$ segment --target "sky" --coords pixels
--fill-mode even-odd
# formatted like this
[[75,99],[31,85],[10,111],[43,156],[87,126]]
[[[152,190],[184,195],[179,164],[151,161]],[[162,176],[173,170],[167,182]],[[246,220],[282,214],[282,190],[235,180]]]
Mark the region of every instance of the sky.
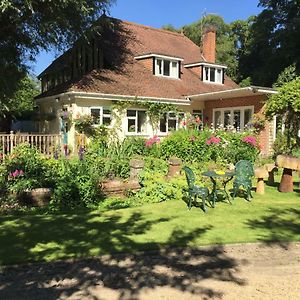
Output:
[[[258,14],[262,9],[257,7],[259,0],[173,0],[116,0],[115,4],[112,6],[107,14],[113,17],[137,23],[159,28],[167,24],[171,24],[177,28],[189,24],[198,20],[205,14],[216,14],[222,16],[227,24],[238,19],[247,19],[249,16]],[[40,74],[59,54],[57,51],[52,50],[48,52],[43,52],[38,55],[35,63],[32,64],[32,73],[36,75]]]

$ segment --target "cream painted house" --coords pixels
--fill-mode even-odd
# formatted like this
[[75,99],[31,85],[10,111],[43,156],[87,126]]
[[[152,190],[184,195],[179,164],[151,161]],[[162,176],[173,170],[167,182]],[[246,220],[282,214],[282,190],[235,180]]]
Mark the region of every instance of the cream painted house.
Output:
[[[114,116],[118,115],[119,125],[118,134],[121,139],[127,136],[151,137],[155,135],[164,136],[170,132],[183,126],[182,121],[187,113],[200,117],[203,123],[208,126],[229,125],[239,130],[244,130],[254,115],[260,113],[269,94],[276,93],[272,89],[260,87],[239,88],[226,74],[226,66],[215,63],[215,54],[216,34],[214,28],[208,28],[203,39],[203,44],[201,48],[196,45],[184,35],[168,31],[122,21],[102,16],[99,21],[102,27],[102,37],[94,38],[88,43],[79,42],[57,59],[45,70],[39,75],[42,85],[42,92],[36,100],[42,114],[53,114],[54,118],[40,123],[40,132],[49,133],[58,133],[66,130],[67,143],[72,146],[75,141],[75,128],[73,122],[68,122],[68,128],[62,128],[62,114],[69,114],[73,120],[81,115],[93,115],[94,126],[103,125],[114,127],[117,121]],[[156,102],[176,105],[180,113],[176,114],[171,111],[162,115],[158,124],[152,126],[146,109],[136,104],[137,100],[141,102]],[[274,138],[274,127],[272,123],[267,123],[261,134],[261,139],[263,143],[263,152],[267,155]],[[113,110],[116,102],[126,102],[127,106],[121,113]]]

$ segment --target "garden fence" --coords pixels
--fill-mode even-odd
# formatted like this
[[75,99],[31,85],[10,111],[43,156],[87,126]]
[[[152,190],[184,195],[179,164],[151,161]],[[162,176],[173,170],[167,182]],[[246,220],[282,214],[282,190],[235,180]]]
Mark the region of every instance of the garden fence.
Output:
[[12,131],[10,134],[0,134],[0,153],[4,156],[10,154],[16,146],[22,143],[27,143],[35,147],[43,154],[51,156],[55,154],[53,153],[58,150],[59,151],[61,150],[62,138],[60,134],[36,134],[18,133],[14,134]]

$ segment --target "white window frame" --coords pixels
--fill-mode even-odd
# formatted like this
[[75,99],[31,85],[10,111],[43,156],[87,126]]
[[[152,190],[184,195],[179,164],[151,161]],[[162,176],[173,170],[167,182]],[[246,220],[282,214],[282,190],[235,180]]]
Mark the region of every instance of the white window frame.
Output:
[[[155,57],[155,76],[162,77],[170,78],[179,79],[179,62],[178,60],[164,59],[159,57]],[[164,66],[165,62],[169,62],[170,75],[164,75]],[[161,68],[162,74],[159,74],[158,60],[162,61],[162,66]],[[176,63],[176,69],[175,74],[172,74],[172,63]]]
[[[143,109],[132,108],[128,108],[127,110],[126,108],[126,135],[131,135],[144,136],[148,135],[148,119],[147,110]],[[145,124],[145,132],[138,132],[138,112],[141,111],[145,112],[146,117]],[[135,120],[135,132],[132,132],[128,131],[128,120]],[[135,116],[127,116],[127,111],[136,111]]]
[[234,122],[234,111],[238,111],[239,110],[241,112],[240,121],[241,124],[240,131],[244,131],[245,127],[244,120],[244,116],[245,110],[251,110],[252,118],[254,114],[254,106],[243,106],[241,107],[233,107],[217,108],[213,109],[213,126],[215,126],[215,113],[216,111],[220,111],[221,113],[221,124],[224,126],[225,117],[224,116],[225,111],[230,111],[230,125],[233,126]]
[[[166,135],[170,133],[169,128],[169,120],[176,120],[176,126],[175,130],[176,132],[179,128],[179,119],[178,115],[180,114],[184,114],[184,112],[180,112],[178,113],[171,111],[166,113],[166,132],[164,132],[160,131],[160,126],[161,122],[160,120],[158,126],[159,130],[159,134],[162,135]],[[175,117],[171,117],[168,115],[173,114],[177,115]]]
[[[98,124],[94,124],[92,125],[96,127],[99,126],[104,125],[103,123],[103,119],[104,117],[108,118],[109,117],[111,121],[110,125],[106,125],[104,126],[111,127],[112,125],[112,117],[111,108],[109,107],[98,106],[94,106],[89,108],[90,115],[92,116],[92,110],[95,109],[100,110],[99,119],[100,122]],[[110,114],[104,114],[104,110],[110,110]]]
[[[223,84],[224,69],[222,68],[217,67],[213,66],[203,66],[203,82],[210,83],[219,84]],[[215,81],[211,81],[210,79],[211,69],[215,69]],[[221,74],[220,81],[216,81],[217,79],[217,71],[220,70],[221,70]],[[206,69],[208,69],[208,79],[206,79]]]

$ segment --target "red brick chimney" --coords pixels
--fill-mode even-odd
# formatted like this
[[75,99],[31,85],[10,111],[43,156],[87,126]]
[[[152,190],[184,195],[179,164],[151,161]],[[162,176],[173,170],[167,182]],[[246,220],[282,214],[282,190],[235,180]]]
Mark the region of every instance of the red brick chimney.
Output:
[[203,33],[202,46],[202,53],[207,62],[215,63],[216,59],[216,28],[213,26],[206,26],[204,29]]

